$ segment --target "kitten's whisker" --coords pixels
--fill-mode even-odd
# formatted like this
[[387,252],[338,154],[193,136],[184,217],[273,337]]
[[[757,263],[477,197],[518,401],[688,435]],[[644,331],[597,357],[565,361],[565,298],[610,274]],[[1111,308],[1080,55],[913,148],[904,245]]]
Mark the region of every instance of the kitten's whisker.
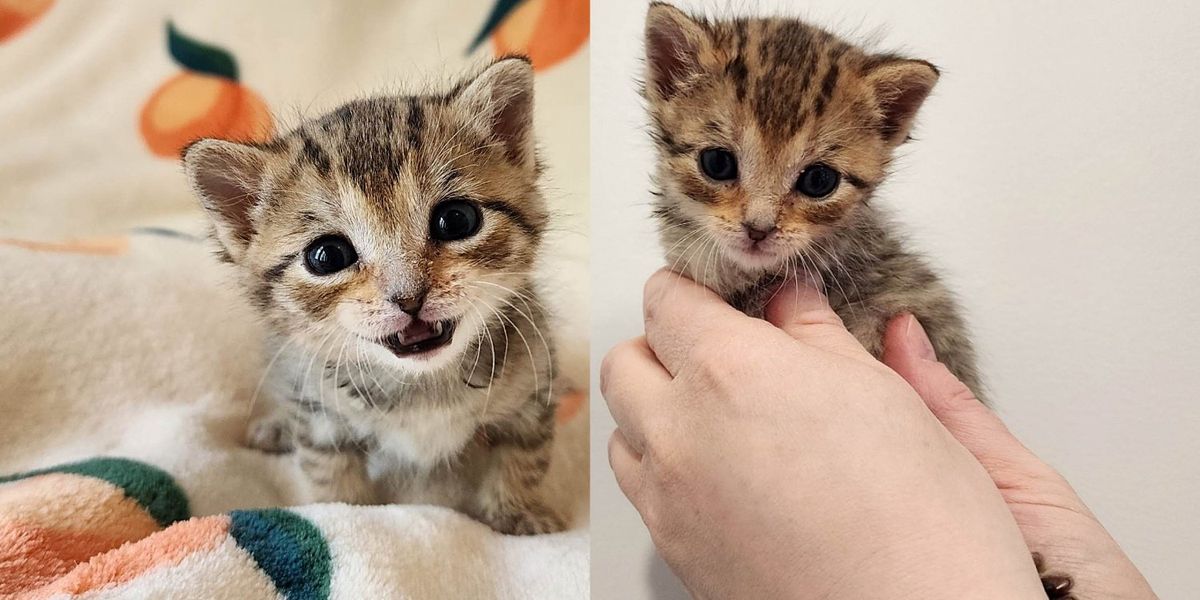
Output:
[[530,364],[533,371],[535,390],[540,390],[540,380],[537,368],[536,369],[537,362],[531,347],[519,326],[500,310],[493,310],[495,315],[504,322],[511,326],[520,338],[527,351],[530,360]]
[[[327,342],[331,339],[336,331],[331,329],[322,339],[313,353],[309,363],[304,372],[302,379],[303,382],[299,400],[308,400],[308,385],[311,380],[311,373],[317,359],[322,352]],[[318,404],[321,408],[323,417],[328,418],[328,412],[323,402],[323,391],[318,382]],[[325,362],[326,358],[321,361]]]
[[842,298],[842,302],[853,314],[856,309],[856,299],[861,297],[861,290],[859,290],[852,273],[835,253],[827,249],[814,239],[811,245],[817,250],[825,254],[834,261],[834,265],[850,282],[856,294],[852,299],[847,293],[841,282],[842,276],[830,269],[831,276],[838,287]]
[[[779,279],[781,284],[785,282],[790,273],[791,266],[794,261],[794,255],[786,258],[784,262],[776,273],[775,278]],[[765,306],[771,303],[779,293],[782,288],[782,285],[776,285],[774,290],[764,303],[764,317],[765,315]]]
[[471,308],[479,318],[491,349],[491,371],[487,388],[485,395],[485,400],[479,416],[481,422],[485,419],[487,410],[489,406],[492,387],[496,374],[496,357],[494,340],[491,334],[489,324],[483,313],[479,310],[474,301],[469,298],[465,298]]
[[[332,392],[334,407],[337,414],[344,414],[340,405],[341,387],[340,375],[341,359],[345,349],[349,337],[343,335],[337,356],[334,362],[334,372],[332,381],[334,388]],[[326,363],[322,376],[323,381],[328,374],[328,363]],[[322,402],[324,402],[323,394],[325,389],[322,385]],[[335,440],[334,446],[337,447],[338,440]]]
[[298,393],[302,400],[307,397],[309,378],[309,374],[313,365],[325,343],[333,333],[330,329],[320,340],[315,348],[303,350],[305,354],[312,354],[309,357],[309,362],[304,371],[301,377],[301,384]]
[[[482,342],[481,336],[477,336],[477,339],[471,341],[476,345],[476,354],[471,367],[470,371],[467,375],[466,379],[469,383],[473,378],[474,374],[481,356]],[[486,323],[483,323],[483,326],[486,332]],[[483,318],[481,314],[479,318]],[[465,299],[469,302],[471,300]]]
[[[347,364],[347,376],[354,390],[359,394],[369,408],[374,406],[374,402],[369,393],[369,386],[366,380],[366,376],[360,366],[361,350],[361,345],[357,340],[353,340],[353,348],[358,356]],[[354,379],[353,374],[354,369],[360,369],[360,378],[363,384],[361,389]],[[348,340],[352,339],[348,337]]]
[[545,305],[533,297],[528,293],[515,290],[499,284],[482,279],[478,279],[467,284],[468,285],[482,284],[489,285],[499,288],[521,298],[524,301],[531,302],[540,309],[542,313],[547,314],[552,313]]
[[257,399],[268,376],[277,359],[281,356],[288,346],[294,342],[296,338],[296,334],[290,334],[284,340],[280,347],[274,354],[266,366],[251,398],[246,412],[247,422],[253,414],[253,409]]
[[[500,285],[484,281],[479,281],[475,283],[491,285],[506,291],[522,299],[529,314],[523,311],[513,303],[506,299],[500,297],[496,298],[510,307],[523,317],[530,325],[540,340],[546,353],[547,370],[549,381],[547,395],[547,404],[553,401],[554,366],[553,356],[548,343],[542,332],[530,314],[534,311],[519,292]],[[530,351],[531,366],[534,370],[535,378],[535,387],[537,380],[537,363]]]
[[[669,258],[676,249],[681,245],[700,236],[706,235],[702,229],[697,228],[693,229],[672,244],[664,253],[665,257]],[[670,270],[673,270],[677,263],[673,263]]]
[[[386,395],[388,391],[375,376],[370,366],[369,360],[365,355],[364,347],[361,343],[357,343],[358,355],[358,362],[361,371],[365,376],[370,378],[374,385],[376,390]],[[389,408],[378,403],[372,398],[368,396],[367,398],[370,409],[377,414],[382,416],[387,414]],[[404,386],[409,384],[404,381],[396,381],[394,375],[392,375],[394,382]]]
[[[676,242],[665,254],[666,258],[671,259],[671,263],[668,270],[677,273],[682,273],[689,271],[688,266],[688,253],[695,244],[705,238],[705,232],[701,229],[697,229]],[[682,251],[675,255],[674,259],[669,258],[682,243],[687,242],[687,244]],[[682,270],[679,270],[681,260],[683,261]]]
[[715,289],[709,284],[708,277],[709,265],[711,261],[711,270],[714,271],[714,276],[719,284],[721,280],[719,246],[715,239],[710,238],[710,242],[709,257],[706,261],[706,270],[704,278],[704,286],[710,289]]
[[[695,275],[695,271],[691,266],[693,255],[692,250],[696,243],[702,243],[699,249],[704,249],[710,238],[703,229],[696,229],[699,234],[687,245],[679,256],[673,262],[670,270],[677,273],[682,273],[693,279]],[[669,290],[663,290],[663,297],[658,300],[660,301],[670,302],[670,297],[666,297],[666,294],[674,292],[676,286],[672,285]],[[675,269],[681,258],[683,261],[683,271]]]

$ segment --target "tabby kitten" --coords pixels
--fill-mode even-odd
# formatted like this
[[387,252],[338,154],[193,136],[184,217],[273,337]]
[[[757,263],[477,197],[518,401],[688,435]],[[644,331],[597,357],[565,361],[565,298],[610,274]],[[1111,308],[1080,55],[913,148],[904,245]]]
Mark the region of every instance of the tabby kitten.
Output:
[[882,353],[882,333],[887,319],[906,310],[918,316],[941,360],[978,395],[982,393],[972,345],[953,297],[922,258],[906,250],[882,212],[869,201],[883,180],[894,150],[907,140],[917,111],[939,77],[936,67],[925,61],[867,53],[822,30],[790,18],[766,18],[713,21],[694,18],[667,4],[653,3],[646,26],[647,71],[644,92],[657,151],[655,215],[670,266],[709,287],[749,314],[760,315],[769,293],[784,277],[808,273],[818,280],[849,330],[877,357]]
[[548,468],[554,431],[553,352],[544,333],[547,319],[530,274],[549,215],[538,185],[540,172],[532,131],[533,75],[526,58],[503,58],[447,93],[355,100],[266,144],[244,144],[212,139],[199,140],[184,151],[185,170],[213,224],[213,236],[268,326],[274,358],[268,368],[275,412],[251,427],[250,445],[267,451],[293,451],[311,501],[434,503],[459,509],[503,533],[532,534],[562,530],[565,519],[544,502],[541,484]]
[[[982,399],[982,391],[971,341],[954,299],[923,259],[907,250],[880,209],[870,203],[873,193],[883,181],[895,149],[908,140],[916,113],[940,75],[929,62],[888,54],[870,54],[824,31],[794,19],[766,18],[713,21],[692,17],[670,5],[652,3],[646,26],[646,80],[644,90],[658,152],[655,213],[670,266],[709,287],[738,308],[757,317],[781,279],[807,273],[817,280],[849,330],[875,356],[881,356],[885,322],[900,312],[911,312],[921,321],[941,361]],[[1047,573],[1043,560],[1035,559],[1049,598],[1071,598],[1070,576]]]

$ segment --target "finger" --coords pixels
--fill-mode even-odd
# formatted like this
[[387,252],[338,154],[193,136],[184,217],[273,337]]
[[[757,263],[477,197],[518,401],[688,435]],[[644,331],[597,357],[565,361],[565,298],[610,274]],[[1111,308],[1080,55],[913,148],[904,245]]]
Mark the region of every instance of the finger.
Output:
[[810,278],[788,278],[778,289],[768,302],[765,311],[765,318],[797,340],[818,348],[852,357],[873,360],[871,356],[845,327],[841,319],[832,309],[826,297]]
[[674,376],[687,364],[690,351],[697,341],[723,328],[736,328],[741,321],[750,319],[729,305],[716,293],[686,277],[662,268],[647,281],[644,292],[644,314],[647,342],[660,363]]
[[655,401],[667,396],[667,387],[671,381],[671,376],[659,362],[647,344],[645,337],[639,337],[618,344],[606,354],[601,364],[600,377],[601,393],[615,421],[631,445],[640,452],[644,445],[646,432],[652,429],[656,420],[666,418],[673,406]]
[[630,501],[636,503],[642,477],[641,456],[630,445],[620,429],[616,429],[610,438],[608,446],[608,458],[619,487]]
[[892,319],[885,330],[883,362],[907,381],[924,401],[930,410],[955,438],[965,447],[986,467],[996,465],[998,461],[1010,462],[1015,458],[1035,458],[1009,431],[997,415],[980,402],[969,388],[954,376],[944,364],[938,362],[933,346],[920,322],[912,314],[903,314]]

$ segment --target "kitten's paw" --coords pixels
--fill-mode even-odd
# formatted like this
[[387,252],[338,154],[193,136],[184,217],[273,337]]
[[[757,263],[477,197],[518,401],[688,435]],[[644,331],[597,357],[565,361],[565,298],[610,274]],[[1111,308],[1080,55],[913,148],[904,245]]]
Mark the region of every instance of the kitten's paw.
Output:
[[248,447],[269,453],[290,453],[294,448],[290,420],[284,415],[270,415],[253,421],[248,429],[246,443]]
[[498,532],[510,535],[533,535],[558,532],[566,529],[567,525],[566,519],[556,511],[539,502],[530,502],[523,506],[514,507],[510,510],[495,511],[482,516],[480,520]]
[[1035,552],[1032,555],[1035,565],[1041,578],[1041,582],[1049,600],[1073,600],[1077,597],[1072,594],[1074,583],[1071,576],[1063,574],[1047,573],[1047,568],[1044,560],[1041,554]]

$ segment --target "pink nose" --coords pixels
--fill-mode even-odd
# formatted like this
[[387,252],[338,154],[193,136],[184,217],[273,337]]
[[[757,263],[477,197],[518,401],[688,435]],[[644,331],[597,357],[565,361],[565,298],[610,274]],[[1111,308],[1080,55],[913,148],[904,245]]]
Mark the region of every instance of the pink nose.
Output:
[[746,222],[743,225],[747,235],[752,241],[757,242],[764,240],[777,230],[777,226],[771,225],[765,228],[764,227]]

